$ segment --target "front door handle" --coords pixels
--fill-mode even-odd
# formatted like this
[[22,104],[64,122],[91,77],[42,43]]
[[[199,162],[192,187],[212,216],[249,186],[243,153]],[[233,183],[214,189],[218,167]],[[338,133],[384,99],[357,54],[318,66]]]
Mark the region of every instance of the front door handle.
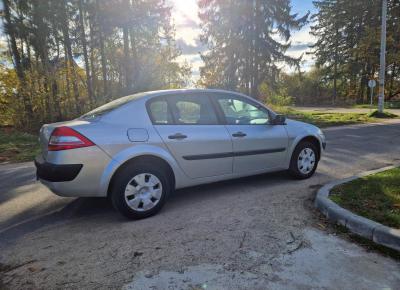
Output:
[[169,139],[181,140],[187,138],[187,136],[183,134],[179,133],[176,133],[176,134],[168,136],[168,140]]
[[237,132],[232,134],[233,137],[237,137],[241,138],[246,136],[248,135],[242,132]]

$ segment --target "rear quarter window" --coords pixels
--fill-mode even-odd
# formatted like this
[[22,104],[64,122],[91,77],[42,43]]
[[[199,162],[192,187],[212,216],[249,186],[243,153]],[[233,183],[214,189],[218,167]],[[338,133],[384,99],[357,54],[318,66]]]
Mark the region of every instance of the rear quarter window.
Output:
[[158,99],[160,100],[155,100],[150,102],[148,106],[148,111],[153,124],[164,125],[173,123],[172,122],[171,114],[169,111],[168,105],[167,101],[163,99]]
[[145,93],[140,93],[132,95],[123,97],[110,102],[95,109],[85,114],[78,118],[81,119],[87,120],[90,119],[94,119],[114,110],[119,108],[132,101],[145,95]]

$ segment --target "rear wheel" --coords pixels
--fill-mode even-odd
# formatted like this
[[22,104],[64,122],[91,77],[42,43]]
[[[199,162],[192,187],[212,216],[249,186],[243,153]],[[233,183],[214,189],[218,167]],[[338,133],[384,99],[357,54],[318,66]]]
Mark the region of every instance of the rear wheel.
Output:
[[301,179],[306,179],[310,177],[315,173],[319,160],[318,152],[316,146],[310,142],[305,141],[298,144],[295,149],[292,155],[290,165],[289,171],[294,178]]
[[131,219],[136,219],[145,218],[154,215],[162,208],[171,189],[171,184],[166,173],[161,169],[152,167],[147,164],[139,163],[133,163],[128,165],[120,171],[113,182],[111,194],[111,199],[114,207],[124,216]]

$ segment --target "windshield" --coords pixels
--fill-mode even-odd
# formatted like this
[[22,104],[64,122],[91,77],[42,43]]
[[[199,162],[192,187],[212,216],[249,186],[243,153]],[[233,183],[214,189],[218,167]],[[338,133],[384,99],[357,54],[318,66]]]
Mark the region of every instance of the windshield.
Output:
[[137,94],[131,95],[119,98],[106,104],[99,107],[79,117],[79,119],[85,119],[85,120],[89,119],[93,119],[103,115],[106,113],[110,112],[124,105],[129,102],[142,96],[146,94],[144,93],[139,93]]

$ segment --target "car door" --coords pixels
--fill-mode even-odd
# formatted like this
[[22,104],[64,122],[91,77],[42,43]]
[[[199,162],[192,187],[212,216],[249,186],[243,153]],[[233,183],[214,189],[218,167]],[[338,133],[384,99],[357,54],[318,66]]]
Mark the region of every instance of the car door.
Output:
[[206,94],[180,94],[151,100],[148,104],[148,109],[155,128],[170,151],[184,172],[191,178],[199,178],[231,174],[233,165],[232,148],[232,141],[224,125],[220,123],[215,110],[209,98]]
[[269,121],[270,115],[267,109],[249,99],[239,96],[224,94],[217,97],[215,102],[220,109],[220,113],[224,116],[227,130],[231,136],[233,144],[234,160],[233,173],[246,174],[250,172],[255,172],[262,171],[274,168],[283,168],[286,160],[288,141],[288,136],[284,125],[271,125]]

